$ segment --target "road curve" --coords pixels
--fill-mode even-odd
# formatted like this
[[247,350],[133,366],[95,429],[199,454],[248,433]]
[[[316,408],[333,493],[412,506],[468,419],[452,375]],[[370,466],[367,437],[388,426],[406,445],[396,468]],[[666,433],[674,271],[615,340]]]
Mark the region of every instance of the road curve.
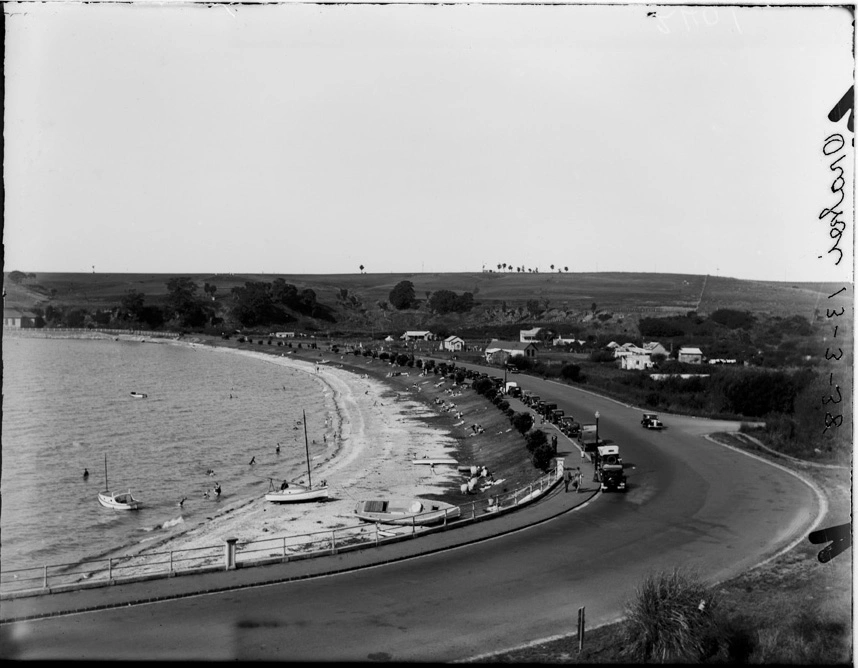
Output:
[[[359,571],[301,581],[6,625],[3,635],[15,644],[17,658],[119,659],[209,659],[450,661],[513,647],[536,639],[574,632],[578,608],[585,605],[588,627],[616,619],[641,578],[648,572],[679,566],[693,568],[713,582],[738,574],[771,555],[811,528],[820,512],[819,499],[811,487],[789,471],[708,441],[703,434],[737,428],[737,423],[662,415],[668,429],[654,433],[640,428],[640,411],[578,389],[518,374],[516,381],[586,423],[598,409],[600,436],[619,444],[627,467],[629,487],[627,494],[604,494],[585,507],[526,530],[444,552]],[[561,434],[559,449],[572,457],[578,453]]]

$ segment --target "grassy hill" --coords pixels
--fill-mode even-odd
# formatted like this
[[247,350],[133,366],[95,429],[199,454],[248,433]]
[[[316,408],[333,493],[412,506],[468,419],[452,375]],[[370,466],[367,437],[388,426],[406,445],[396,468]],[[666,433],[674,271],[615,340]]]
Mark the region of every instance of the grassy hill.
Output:
[[[228,308],[231,289],[252,281],[270,282],[279,277],[298,288],[315,290],[319,302],[333,309],[337,328],[366,329],[399,329],[440,324],[450,329],[491,324],[516,324],[526,322],[579,323],[595,303],[599,311],[611,313],[620,319],[675,314],[695,310],[704,316],[722,307],[749,311],[759,315],[789,316],[797,314],[812,319],[815,308],[842,285],[743,280],[734,278],[678,274],[622,273],[475,273],[354,274],[302,275],[278,274],[187,274],[201,287],[206,283],[217,286],[216,299],[220,307]],[[48,306],[93,309],[115,307],[126,292],[134,289],[146,295],[147,304],[161,305],[167,296],[166,281],[180,274],[41,273],[14,284],[5,274],[6,306],[28,309]],[[474,295],[475,306],[470,313],[433,316],[425,307],[403,311],[381,307],[396,284],[404,280],[412,281],[418,299],[425,302],[427,295],[439,290],[450,290],[460,294],[467,291]],[[539,317],[526,309],[528,301],[539,303]],[[315,323],[320,330],[332,327],[332,323]],[[299,317],[297,325],[314,323]]]

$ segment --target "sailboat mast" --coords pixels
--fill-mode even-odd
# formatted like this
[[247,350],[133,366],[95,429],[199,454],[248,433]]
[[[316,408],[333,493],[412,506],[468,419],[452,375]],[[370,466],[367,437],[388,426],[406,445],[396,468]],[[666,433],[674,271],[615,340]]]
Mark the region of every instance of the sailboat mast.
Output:
[[104,455],[104,459],[105,481],[105,492],[109,491],[108,479],[107,474],[107,463],[106,452]]
[[312,488],[312,483],[311,478],[310,467],[309,452],[307,430],[305,409],[302,409],[303,425],[304,426],[305,444],[306,455],[308,474],[308,487]]

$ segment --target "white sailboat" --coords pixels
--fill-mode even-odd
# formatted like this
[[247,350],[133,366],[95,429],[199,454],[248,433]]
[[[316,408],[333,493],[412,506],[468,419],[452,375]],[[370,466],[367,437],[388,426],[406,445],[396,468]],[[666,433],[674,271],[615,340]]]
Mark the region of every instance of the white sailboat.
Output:
[[109,488],[107,474],[107,457],[105,452],[104,458],[105,480],[105,491],[98,494],[98,500],[100,504],[111,509],[122,510],[138,510],[142,503],[132,497],[130,489],[126,492],[120,493],[110,493]]
[[273,488],[273,481],[270,482],[270,490],[265,496],[265,500],[276,503],[290,503],[325,499],[329,497],[329,491],[325,482],[315,488],[312,485],[306,422],[306,416],[304,411],[302,411],[305,440],[305,446],[308,480],[308,486],[293,484],[289,484],[284,481],[279,491]]

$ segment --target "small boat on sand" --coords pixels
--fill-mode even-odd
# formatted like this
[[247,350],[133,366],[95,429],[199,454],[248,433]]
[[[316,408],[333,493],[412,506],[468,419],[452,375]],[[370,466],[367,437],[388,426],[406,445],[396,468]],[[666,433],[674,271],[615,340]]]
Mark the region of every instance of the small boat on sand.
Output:
[[305,413],[302,410],[303,420],[297,422],[304,425],[306,461],[307,465],[308,485],[294,484],[290,485],[284,480],[279,490],[274,488],[273,480],[269,478],[269,490],[265,497],[266,501],[277,503],[289,503],[319,500],[329,498],[329,491],[325,481],[314,488],[312,484]]
[[148,395],[146,393],[142,393],[134,391],[129,392],[133,398],[141,399],[145,399]]
[[446,502],[421,499],[409,500],[371,500],[359,501],[354,512],[357,517],[365,521],[385,524],[408,525],[423,525],[435,523],[459,517],[461,512],[459,507]]
[[133,498],[131,491],[119,493],[110,493],[107,476],[107,458],[105,453],[104,464],[105,462],[105,491],[98,493],[98,502],[105,507],[117,510],[137,510],[141,506],[141,502]]
[[289,503],[327,499],[329,496],[327,484],[323,484],[314,488],[307,487],[303,485],[292,484],[287,487],[274,490],[273,481],[270,485],[269,491],[265,496],[265,500],[276,503]]

